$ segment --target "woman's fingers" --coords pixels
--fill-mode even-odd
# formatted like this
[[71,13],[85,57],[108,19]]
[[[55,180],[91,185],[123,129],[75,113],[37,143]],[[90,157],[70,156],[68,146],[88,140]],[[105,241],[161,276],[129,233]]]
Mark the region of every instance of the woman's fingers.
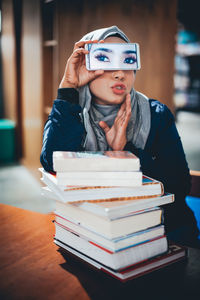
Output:
[[122,119],[123,117],[123,120],[126,114],[127,116],[127,113],[131,113],[131,99],[130,94],[127,94],[126,97],[125,101],[122,104],[119,111],[118,111],[116,119]]
[[120,117],[121,119],[121,117],[123,114],[125,110],[125,104],[126,106],[125,102],[126,101],[124,101],[121,106],[118,112],[115,120],[118,120]]
[[104,130],[105,134],[110,130],[110,128],[107,124],[106,122],[102,121],[100,121],[99,124],[100,127]]
[[130,93],[126,95],[125,106],[126,104],[126,110],[127,112],[131,112],[131,97]]
[[104,70],[98,70],[91,72],[92,71],[88,71],[88,73],[89,81],[90,81],[103,74],[104,72]]
[[67,83],[70,77],[70,84],[75,83],[76,83],[77,87],[79,87],[86,84],[97,77],[103,74],[104,70],[89,71],[86,69],[85,62],[85,55],[89,53],[90,52],[84,48],[85,44],[94,43],[104,43],[103,39],[99,41],[97,40],[89,40],[87,41],[80,41],[76,43],[75,44],[73,52],[69,58],[66,65],[65,70],[64,77],[65,77],[63,81]]
[[[104,43],[104,40],[99,40],[101,41],[95,40],[88,40],[86,41],[80,41],[76,43],[75,44],[73,52],[70,58],[71,59],[76,58],[76,59],[78,58],[81,63],[85,62],[85,55],[89,53],[89,51],[84,48],[85,44],[94,43]],[[94,76],[92,74],[92,78],[93,77],[95,77],[95,73]],[[75,61],[76,63],[79,61]],[[99,73],[102,74],[102,72]],[[98,73],[97,75],[99,75]]]
[[115,123],[119,123],[121,127],[123,124],[126,127],[128,124],[128,122],[131,116],[131,99],[130,94],[127,94],[126,97],[125,101],[122,104],[119,111],[118,112],[117,117],[116,115]]
[[84,44],[96,43],[100,42],[101,43],[105,41],[101,40],[102,41],[94,40],[86,40],[84,41],[80,41],[76,42],[74,46],[74,50],[75,50],[79,48],[82,48],[86,45]]
[[126,104],[125,113],[126,111],[124,118],[124,125],[127,126],[131,116],[131,98],[130,94],[127,94],[125,104]]
[[77,49],[72,53],[72,57],[77,57],[81,54],[88,54],[89,52],[89,51],[83,48],[79,48]]
[[75,50],[70,57],[68,61],[68,65],[70,62],[72,65],[77,64],[81,65],[83,62],[85,57],[86,56],[84,55],[89,53],[89,51],[83,48],[79,48]]

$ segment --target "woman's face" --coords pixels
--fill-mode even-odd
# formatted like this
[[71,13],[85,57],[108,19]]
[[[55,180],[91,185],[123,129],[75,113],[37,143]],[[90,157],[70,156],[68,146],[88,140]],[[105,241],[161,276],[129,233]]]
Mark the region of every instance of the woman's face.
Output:
[[[130,93],[130,92],[133,87],[134,82],[135,78],[134,70],[115,70],[113,71],[104,71],[104,73],[89,83],[89,87],[92,94],[92,98],[96,103],[104,105],[121,104],[125,100],[126,94]],[[127,43],[120,38],[116,37],[109,37],[105,39],[105,43]]]

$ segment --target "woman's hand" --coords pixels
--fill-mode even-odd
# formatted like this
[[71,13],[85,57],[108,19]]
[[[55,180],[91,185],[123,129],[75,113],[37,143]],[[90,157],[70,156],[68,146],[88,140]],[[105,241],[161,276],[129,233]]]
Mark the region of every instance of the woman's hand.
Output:
[[126,134],[126,130],[128,125],[129,120],[131,116],[131,98],[130,94],[127,94],[125,100],[122,104],[115,119],[113,126],[110,128],[107,124],[106,122],[102,121],[99,122],[100,127],[104,130],[106,137],[106,139],[109,145],[112,149],[113,150],[123,150],[127,142]]
[[85,62],[85,54],[86,54],[90,53],[84,48],[85,44],[94,43],[102,43],[105,41],[100,41],[96,40],[92,41],[90,40],[88,41],[80,41],[75,44],[74,49],[72,54],[69,58],[67,62],[63,78],[59,86],[59,88],[77,88],[87,84],[89,82],[99,76],[103,74],[104,72],[103,70],[89,71],[86,69]]

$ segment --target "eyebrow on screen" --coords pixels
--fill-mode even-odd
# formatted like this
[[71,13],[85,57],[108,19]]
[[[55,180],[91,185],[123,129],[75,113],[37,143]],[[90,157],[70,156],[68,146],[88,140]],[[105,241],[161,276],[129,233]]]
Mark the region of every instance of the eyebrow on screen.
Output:
[[110,49],[106,48],[97,48],[92,52],[99,51],[103,51],[111,53],[114,52]]
[[132,54],[132,53],[136,54],[136,51],[131,50],[127,50],[122,52],[125,54]]
[[[106,48],[97,48],[92,52],[98,51],[102,51],[111,53],[114,52],[110,49]],[[131,53],[136,54],[136,51],[132,50],[127,50],[122,52],[124,53],[122,54],[133,54]]]

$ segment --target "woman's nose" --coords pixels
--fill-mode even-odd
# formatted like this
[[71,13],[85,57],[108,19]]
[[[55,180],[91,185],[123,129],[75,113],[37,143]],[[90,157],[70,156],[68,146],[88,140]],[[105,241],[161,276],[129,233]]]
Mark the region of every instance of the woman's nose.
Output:
[[115,80],[123,80],[125,76],[124,71],[120,70],[115,70],[117,71],[113,71],[112,75]]

